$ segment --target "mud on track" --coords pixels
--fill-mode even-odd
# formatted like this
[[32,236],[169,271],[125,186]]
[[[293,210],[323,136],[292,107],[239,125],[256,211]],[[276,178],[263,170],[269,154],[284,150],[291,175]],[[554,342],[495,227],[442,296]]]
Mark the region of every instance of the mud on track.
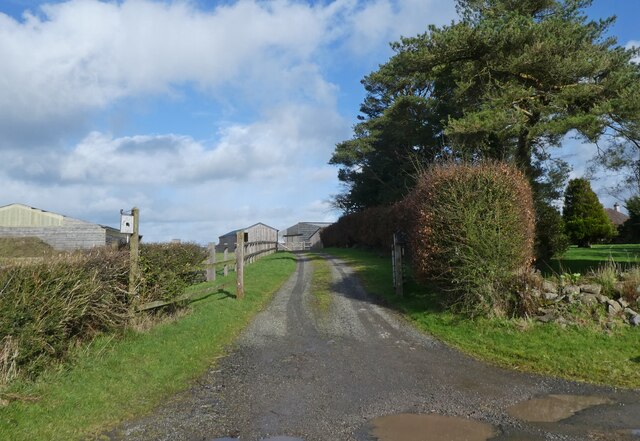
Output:
[[[329,258],[333,274],[331,306],[328,311],[317,311],[312,307],[310,285],[312,272],[311,255],[298,255],[297,270],[276,295],[269,307],[256,317],[223,359],[188,390],[179,394],[147,416],[124,424],[105,435],[112,440],[213,440],[217,438],[233,438],[250,441],[265,439],[301,439],[307,441],[372,441],[372,421],[380,416],[400,413],[419,414],[431,413],[468,418],[492,425],[497,440],[638,440],[629,429],[640,429],[640,392],[621,391],[499,369],[474,360],[415,330],[393,312],[377,304],[366,294],[349,268],[338,260]],[[585,409],[564,420],[548,423],[528,423],[509,415],[508,408],[522,402],[548,394],[600,396],[607,403]]]

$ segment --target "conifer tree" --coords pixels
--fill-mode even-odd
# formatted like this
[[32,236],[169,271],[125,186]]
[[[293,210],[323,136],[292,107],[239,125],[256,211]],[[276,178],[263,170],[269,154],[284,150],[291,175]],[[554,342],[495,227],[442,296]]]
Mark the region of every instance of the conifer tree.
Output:
[[581,247],[590,247],[593,242],[602,239],[609,239],[613,237],[615,233],[615,227],[609,219],[602,205],[599,201],[597,196],[593,191],[588,180],[581,178],[570,180],[565,193],[565,199],[563,213],[566,231],[571,241]]

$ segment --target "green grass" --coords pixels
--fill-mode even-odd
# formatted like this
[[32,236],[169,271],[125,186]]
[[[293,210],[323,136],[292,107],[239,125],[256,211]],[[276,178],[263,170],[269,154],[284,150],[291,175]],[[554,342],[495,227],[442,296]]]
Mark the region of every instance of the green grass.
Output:
[[405,287],[405,297],[399,298],[393,294],[391,269],[391,258],[360,250],[325,249],[324,252],[343,259],[353,266],[368,291],[386,300],[388,304],[403,313],[420,329],[474,357],[501,366],[517,370],[540,373],[585,382],[632,388],[640,388],[640,329],[621,325],[608,334],[595,328],[577,327],[571,326],[564,329],[555,324],[543,324],[528,320],[486,319],[471,319],[445,311],[439,306],[435,292],[410,281]]
[[640,265],[640,244],[612,244],[608,245],[595,245],[590,248],[579,248],[576,246],[571,246],[562,257],[554,259],[548,264],[541,264],[541,270],[546,274],[578,273],[585,274],[596,269],[603,264],[609,261],[613,261],[623,266],[628,265]]
[[245,298],[240,301],[235,299],[235,274],[211,283],[191,287],[191,291],[199,291],[208,286],[212,294],[192,304],[190,313],[174,321],[158,325],[144,333],[131,331],[117,338],[105,336],[95,340],[92,345],[79,349],[75,355],[73,364],[47,373],[34,382],[17,384],[3,394],[5,398],[15,395],[38,398],[36,402],[15,401],[0,409],[0,440],[67,440],[87,438],[123,420],[146,412],[174,393],[185,388],[195,379],[211,367],[256,312],[260,310],[295,269],[295,259],[290,253],[277,253],[269,256],[245,268]]
[[312,305],[322,315],[328,314],[331,304],[332,295],[330,287],[332,279],[331,268],[330,264],[325,259],[312,257],[313,274],[311,283]]

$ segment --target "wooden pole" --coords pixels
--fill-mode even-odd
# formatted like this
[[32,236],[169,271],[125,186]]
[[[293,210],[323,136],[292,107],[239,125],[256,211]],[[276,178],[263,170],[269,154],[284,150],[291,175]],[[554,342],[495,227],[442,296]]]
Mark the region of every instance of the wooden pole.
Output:
[[393,277],[396,295],[402,297],[403,295],[403,285],[402,262],[402,247],[399,240],[398,234],[394,232],[393,239],[393,250],[392,254],[393,258]]
[[236,263],[236,281],[237,283],[236,298],[241,300],[244,296],[244,231],[242,230],[237,233]]
[[132,297],[137,294],[137,286],[140,279],[139,256],[139,209],[135,207],[131,210],[133,217],[133,232],[130,241],[130,262],[129,285],[129,292]]
[[215,245],[212,241],[208,245],[208,255],[206,271],[206,281],[216,281],[216,269],[215,265],[216,259],[216,252]]
[[[225,263],[228,259],[228,247],[225,243],[225,246],[223,256],[223,261],[225,261]],[[224,265],[223,271],[223,275],[226,277],[228,274],[228,265],[226,262]]]

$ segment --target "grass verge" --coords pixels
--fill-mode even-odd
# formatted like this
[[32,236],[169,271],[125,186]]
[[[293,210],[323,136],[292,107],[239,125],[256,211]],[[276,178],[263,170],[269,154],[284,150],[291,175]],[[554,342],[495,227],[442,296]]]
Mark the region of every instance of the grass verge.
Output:
[[596,329],[577,327],[562,328],[555,324],[543,324],[528,320],[486,319],[471,319],[442,310],[438,305],[437,296],[433,291],[410,282],[405,287],[405,297],[399,298],[393,294],[390,257],[382,257],[367,251],[348,249],[325,249],[324,252],[345,260],[354,268],[368,292],[385,299],[388,304],[403,313],[419,328],[474,357],[507,368],[550,375],[585,382],[631,388],[640,388],[640,378],[637,374],[640,369],[640,329],[621,326],[608,333]]
[[0,409],[0,440],[68,440],[85,438],[98,433],[122,420],[141,414],[157,405],[164,399],[189,385],[191,381],[205,372],[223,353],[224,349],[246,325],[252,316],[261,309],[295,269],[295,259],[290,253],[276,253],[245,268],[245,297],[241,302],[235,299],[235,279],[233,274],[215,282],[190,287],[196,292],[210,287],[211,295],[191,304],[191,312],[175,321],[158,325],[146,332],[130,331],[119,337],[103,336],[94,340],[92,344],[78,349],[72,364],[47,372],[35,382],[14,384],[10,390],[3,392],[3,399],[18,397],[29,398],[24,401],[17,400]]

